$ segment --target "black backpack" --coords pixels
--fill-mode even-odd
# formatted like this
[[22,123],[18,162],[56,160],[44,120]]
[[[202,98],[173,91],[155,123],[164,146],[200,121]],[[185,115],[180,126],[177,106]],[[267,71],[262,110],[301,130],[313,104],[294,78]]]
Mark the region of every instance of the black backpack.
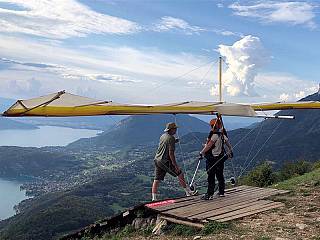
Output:
[[[228,157],[226,154],[224,146],[225,141],[222,133],[220,132],[216,132],[210,131],[210,132],[207,139],[211,139],[212,135],[215,134],[216,134],[221,138],[222,142],[222,150],[223,156],[224,154],[223,161],[224,161],[229,158]],[[214,157],[212,153],[213,148],[214,150],[215,144],[213,144],[209,150],[204,154],[204,156],[207,160],[215,158]]]

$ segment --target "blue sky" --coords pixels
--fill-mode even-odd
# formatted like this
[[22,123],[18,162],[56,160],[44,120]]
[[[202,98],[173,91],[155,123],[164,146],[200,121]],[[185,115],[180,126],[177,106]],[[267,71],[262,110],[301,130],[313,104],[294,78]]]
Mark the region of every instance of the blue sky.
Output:
[[203,1],[180,0],[166,1],[84,0],[0,0],[0,96],[11,98],[29,98],[54,92],[64,89],[72,93],[100,99],[128,103],[161,103],[191,100],[210,101],[217,101],[217,60],[221,54],[224,59],[223,73],[224,85],[224,100],[231,102],[259,102],[296,100],[318,90],[320,60],[319,35],[319,1]]

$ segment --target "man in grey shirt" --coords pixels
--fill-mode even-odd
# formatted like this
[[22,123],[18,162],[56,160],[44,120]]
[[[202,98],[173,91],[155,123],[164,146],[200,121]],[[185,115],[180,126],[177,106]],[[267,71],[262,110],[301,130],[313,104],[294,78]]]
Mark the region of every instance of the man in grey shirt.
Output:
[[174,177],[178,177],[180,185],[183,187],[186,193],[186,196],[190,196],[196,194],[191,191],[188,185],[186,184],[183,172],[181,170],[176,161],[175,154],[175,145],[177,141],[174,136],[176,133],[178,126],[173,122],[166,124],[165,132],[160,138],[159,145],[156,153],[154,161],[155,165],[155,176],[152,187],[152,201],[157,201],[157,194],[160,181],[164,180],[166,173],[168,173]]

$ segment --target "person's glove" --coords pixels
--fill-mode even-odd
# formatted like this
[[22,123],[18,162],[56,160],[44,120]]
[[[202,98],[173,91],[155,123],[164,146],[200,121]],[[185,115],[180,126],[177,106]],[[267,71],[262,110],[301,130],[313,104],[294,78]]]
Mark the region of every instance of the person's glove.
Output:
[[200,151],[199,156],[199,160],[202,160],[203,159],[203,155]]

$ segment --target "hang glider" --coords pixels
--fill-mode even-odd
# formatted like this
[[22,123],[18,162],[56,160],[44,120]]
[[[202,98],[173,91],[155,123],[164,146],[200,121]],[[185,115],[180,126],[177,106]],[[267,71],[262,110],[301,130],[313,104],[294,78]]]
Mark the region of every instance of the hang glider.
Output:
[[252,104],[240,104],[217,102],[199,102],[191,101],[171,104],[159,105],[137,105],[121,104],[110,101],[101,101],[68,93],[64,91],[26,100],[19,100],[1,115],[8,117],[36,116],[55,117],[82,116],[111,115],[138,115],[161,114],[218,114],[230,116],[261,117],[290,118],[289,116],[274,116],[260,115],[256,112],[262,111],[293,109],[320,109],[320,102],[316,101],[306,102],[278,103]]

